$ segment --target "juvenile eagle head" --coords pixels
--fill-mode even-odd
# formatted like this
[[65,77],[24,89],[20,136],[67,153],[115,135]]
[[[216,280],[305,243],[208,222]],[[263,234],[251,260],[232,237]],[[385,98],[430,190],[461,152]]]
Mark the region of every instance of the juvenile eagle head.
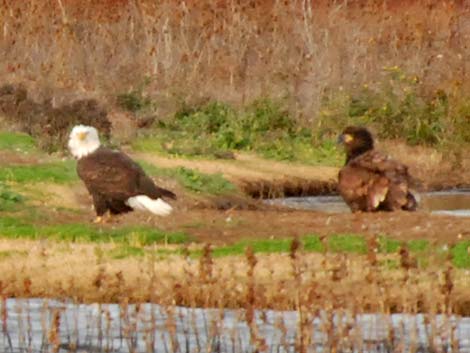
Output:
[[338,138],[338,143],[340,143],[344,146],[346,153],[346,164],[352,159],[374,148],[374,141],[371,133],[367,129],[362,127],[348,126],[344,130]]
[[79,159],[93,152],[100,147],[100,143],[97,130],[94,127],[81,125],[76,125],[72,130],[69,137],[68,146],[71,153],[75,158]]

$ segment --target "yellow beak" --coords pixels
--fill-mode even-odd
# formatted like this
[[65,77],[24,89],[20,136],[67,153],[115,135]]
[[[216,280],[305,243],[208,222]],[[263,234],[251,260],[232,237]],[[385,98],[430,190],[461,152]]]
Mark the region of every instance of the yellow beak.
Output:
[[353,141],[353,136],[349,134],[345,134],[344,133],[343,138],[344,143],[351,143],[349,142]]
[[78,134],[78,138],[80,141],[84,141],[85,140],[88,133],[89,132],[79,132]]

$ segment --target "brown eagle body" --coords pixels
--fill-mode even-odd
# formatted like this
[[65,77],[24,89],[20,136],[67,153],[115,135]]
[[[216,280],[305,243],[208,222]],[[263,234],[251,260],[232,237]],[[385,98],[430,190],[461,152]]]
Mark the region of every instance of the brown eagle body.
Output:
[[108,210],[112,214],[117,214],[129,212],[133,210],[126,202],[130,198],[139,195],[145,195],[152,199],[158,199],[162,197],[167,197],[173,199],[177,198],[174,193],[165,189],[156,186],[152,179],[148,177],[140,166],[122,152],[114,151],[105,147],[100,147],[93,152],[79,159],[77,163],[77,171],[79,176],[92,196],[95,209],[97,216],[103,216]]
[[382,154],[374,149],[372,136],[368,130],[358,127],[347,127],[340,137],[340,141],[344,144],[347,156],[345,165],[341,168],[338,178],[338,189],[341,196],[353,212],[361,211],[368,212],[378,211],[415,210],[417,206],[416,200],[410,189],[411,178],[407,166]]

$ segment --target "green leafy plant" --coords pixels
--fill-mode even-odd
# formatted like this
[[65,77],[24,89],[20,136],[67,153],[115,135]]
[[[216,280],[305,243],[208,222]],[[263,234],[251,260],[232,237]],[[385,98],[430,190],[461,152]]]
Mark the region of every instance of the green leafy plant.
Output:
[[20,194],[11,190],[8,186],[2,183],[0,183],[0,211],[13,211],[17,209],[19,205],[23,203],[24,201],[24,197]]
[[300,161],[312,164],[324,163],[330,165],[339,165],[340,154],[332,140],[315,143],[315,139],[310,128],[301,124],[293,118],[280,102],[264,98],[255,101],[243,108],[237,110],[226,104],[219,102],[212,102],[192,107],[185,105],[169,121],[160,123],[154,133],[138,139],[133,144],[135,150],[164,152],[175,155],[194,156],[212,156],[219,155],[225,151],[246,151],[258,153],[264,157],[279,160]]
[[371,84],[366,84],[349,93],[342,91],[331,93],[324,97],[318,120],[317,132],[320,137],[329,136],[339,132],[347,125],[362,125],[373,127],[380,138],[398,138],[405,139],[408,143],[435,146],[442,145],[443,141],[458,139],[469,142],[468,130],[464,127],[470,127],[470,121],[468,113],[468,103],[460,97],[452,97],[441,89],[431,93],[423,91],[418,77],[404,73],[398,66],[384,68],[384,76],[382,80]]
[[124,93],[121,93],[116,96],[117,104],[122,108],[135,113],[144,110],[152,108],[154,104],[151,98],[144,94],[144,90],[147,85],[152,81],[147,78],[136,88]]

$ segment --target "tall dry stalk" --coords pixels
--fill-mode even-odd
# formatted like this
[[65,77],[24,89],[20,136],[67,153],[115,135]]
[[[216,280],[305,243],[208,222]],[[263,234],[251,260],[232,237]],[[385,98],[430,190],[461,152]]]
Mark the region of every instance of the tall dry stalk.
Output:
[[152,78],[146,90],[159,102],[159,112],[170,110],[181,99],[190,101],[207,98],[239,103],[261,96],[287,97],[290,108],[302,119],[311,121],[317,112],[322,99],[332,88],[349,87],[374,80],[382,74],[383,67],[397,65],[421,78],[423,89],[448,88],[469,91],[467,64],[470,51],[463,43],[470,30],[465,24],[467,8],[461,2],[368,2],[295,0],[286,2],[187,1],[177,2],[167,0],[156,2],[148,0],[92,1],[79,2],[74,0],[38,1],[23,2],[5,0],[0,7],[0,21],[3,25],[0,37],[0,67],[4,81],[26,82],[32,89],[33,95],[40,97],[54,95],[60,100],[77,94],[109,97],[138,86],[147,78]]

